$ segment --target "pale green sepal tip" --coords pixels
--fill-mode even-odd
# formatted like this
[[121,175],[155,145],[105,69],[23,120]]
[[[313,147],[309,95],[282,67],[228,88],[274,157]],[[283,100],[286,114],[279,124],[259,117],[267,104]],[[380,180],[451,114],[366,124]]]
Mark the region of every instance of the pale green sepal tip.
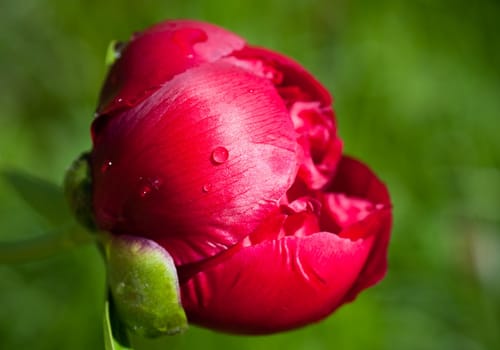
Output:
[[108,270],[108,281],[118,315],[130,331],[143,336],[152,337],[177,334],[187,329],[187,319],[181,304],[177,272],[172,258],[166,250],[156,243],[147,239],[122,235],[111,237],[107,244],[106,251]]
[[106,66],[110,66],[120,57],[120,53],[119,52],[116,48],[118,43],[118,41],[114,40],[112,40],[108,45],[106,52],[105,61]]

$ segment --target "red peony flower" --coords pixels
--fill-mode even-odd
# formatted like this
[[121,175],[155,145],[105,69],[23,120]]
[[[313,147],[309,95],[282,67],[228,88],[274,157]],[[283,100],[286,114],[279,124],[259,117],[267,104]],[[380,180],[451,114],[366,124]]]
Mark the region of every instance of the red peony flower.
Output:
[[94,217],[99,228],[117,235],[130,235],[151,239],[167,250],[173,258],[179,275],[182,304],[190,321],[210,328],[237,333],[270,333],[304,325],[324,318],[345,302],[353,300],[360,291],[376,283],[384,276],[391,223],[390,199],[386,187],[364,164],[342,155],[342,143],[338,136],[329,93],[314,77],[292,60],[269,50],[247,45],[243,39],[214,25],[193,21],[180,20],[161,23],[133,37],[122,49],[110,70],[102,91],[95,121],[92,126],[93,148],[91,155]]

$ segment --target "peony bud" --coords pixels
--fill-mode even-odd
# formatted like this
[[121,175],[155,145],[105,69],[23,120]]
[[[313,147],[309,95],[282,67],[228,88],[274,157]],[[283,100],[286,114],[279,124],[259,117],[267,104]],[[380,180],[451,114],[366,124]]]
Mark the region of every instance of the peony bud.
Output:
[[[271,333],[305,325],[324,318],[345,302],[353,300],[359,292],[381,280],[385,273],[392,214],[389,195],[383,183],[362,163],[342,155],[342,143],[337,134],[331,97],[324,87],[302,67],[290,59],[272,51],[248,45],[242,38],[211,24],[182,20],[164,22],[135,35],[122,48],[105,81],[92,127],[93,148],[90,154],[93,216],[98,229],[112,233],[112,241],[125,242],[134,236],[132,257],[143,251],[136,244],[171,257],[179,278],[181,300],[189,321],[214,329],[237,333]],[[120,294],[115,269],[128,264],[126,256],[119,253],[117,260],[110,258],[110,279],[115,294]],[[164,287],[171,296],[172,282],[166,285],[146,285],[158,300]],[[118,307],[123,315],[135,315],[134,303],[125,302]]]

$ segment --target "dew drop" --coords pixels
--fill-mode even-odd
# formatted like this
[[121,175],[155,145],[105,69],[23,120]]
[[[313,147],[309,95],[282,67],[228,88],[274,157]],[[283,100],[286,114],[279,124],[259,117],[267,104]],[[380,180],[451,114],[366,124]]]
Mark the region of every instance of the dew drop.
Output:
[[113,165],[112,161],[108,160],[106,160],[102,165],[100,169],[102,174],[103,173],[104,173],[109,170],[109,168]]
[[116,98],[112,103],[112,106],[111,111],[118,110],[116,109],[128,108],[132,107],[137,104],[138,98],[139,97],[132,96],[127,98],[120,97]]
[[140,177],[139,180],[139,186],[138,193],[141,198],[144,198],[148,196],[155,191],[159,190],[163,182],[160,178],[157,177],[153,178],[146,178]]
[[203,184],[202,191],[205,193],[207,193],[211,191],[212,189],[212,185],[210,184],[205,184],[204,186]]
[[152,190],[151,186],[147,184],[142,184],[139,189],[139,193],[140,197],[144,198],[145,197],[150,194]]
[[250,93],[254,93],[254,89],[249,89],[248,92]]
[[212,162],[216,164],[221,164],[227,161],[229,155],[228,151],[225,147],[219,146],[220,147],[216,147],[212,152],[211,157]]

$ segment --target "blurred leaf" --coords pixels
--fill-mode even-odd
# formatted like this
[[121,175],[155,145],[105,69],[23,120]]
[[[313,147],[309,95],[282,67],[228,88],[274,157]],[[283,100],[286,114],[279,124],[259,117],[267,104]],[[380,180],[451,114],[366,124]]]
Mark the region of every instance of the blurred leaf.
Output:
[[125,326],[121,322],[117,316],[111,297],[105,302],[104,321],[104,336],[105,350],[132,350],[129,344],[128,338],[126,333]]
[[0,264],[8,264],[23,263],[46,258],[68,249],[80,246],[84,244],[94,243],[96,239],[96,235],[86,230],[75,222],[65,225],[36,237],[17,241],[0,242]]
[[62,188],[46,180],[15,170],[8,170],[0,173],[5,180],[32,209],[48,221],[52,226],[57,226],[68,221],[70,214],[64,196]]

